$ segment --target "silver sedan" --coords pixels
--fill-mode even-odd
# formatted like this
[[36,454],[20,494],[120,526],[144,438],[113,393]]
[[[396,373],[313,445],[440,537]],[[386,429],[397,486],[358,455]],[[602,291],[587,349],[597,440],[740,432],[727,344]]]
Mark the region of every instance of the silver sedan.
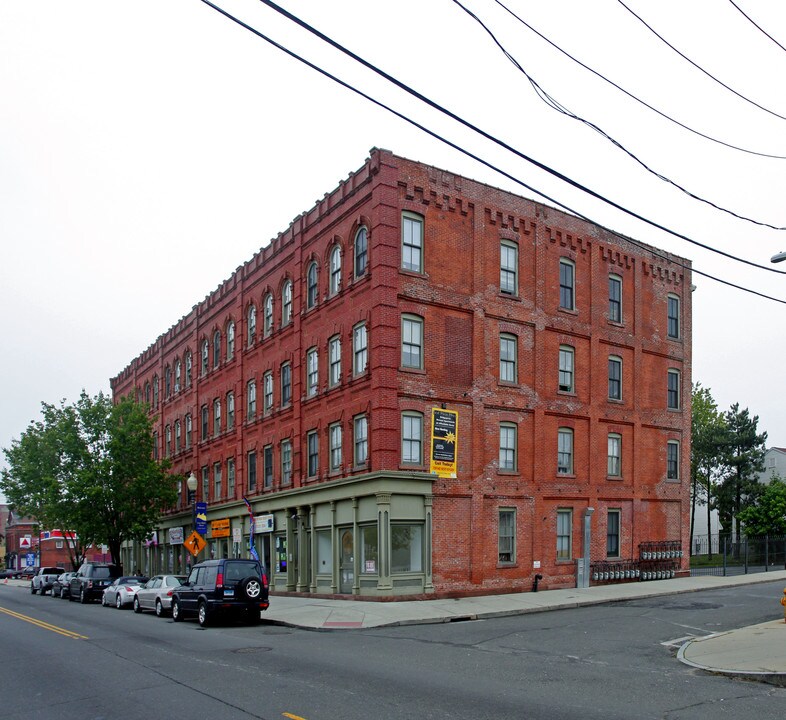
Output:
[[133,600],[133,610],[139,614],[145,610],[153,610],[160,617],[171,612],[172,591],[187,579],[185,575],[159,575],[153,577],[138,590]]
[[135,594],[149,578],[142,576],[124,576],[117,579],[108,586],[104,591],[102,598],[102,606],[113,606],[119,609],[127,605],[131,605],[133,601]]

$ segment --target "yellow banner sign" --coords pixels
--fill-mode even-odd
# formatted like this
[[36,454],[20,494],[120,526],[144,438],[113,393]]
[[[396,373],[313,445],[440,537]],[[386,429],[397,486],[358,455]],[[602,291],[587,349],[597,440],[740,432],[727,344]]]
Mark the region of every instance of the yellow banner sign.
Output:
[[213,538],[224,537],[230,537],[230,522],[228,518],[224,519],[219,519],[211,522],[211,535]]
[[457,461],[458,413],[454,411],[432,408],[432,422],[430,471],[440,477],[456,478]]

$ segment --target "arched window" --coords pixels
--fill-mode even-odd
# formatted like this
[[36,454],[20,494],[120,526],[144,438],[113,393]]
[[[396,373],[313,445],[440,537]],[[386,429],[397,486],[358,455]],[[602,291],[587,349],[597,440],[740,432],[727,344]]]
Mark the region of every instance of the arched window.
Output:
[[175,368],[174,389],[175,393],[180,392],[181,388],[181,384],[182,368],[180,359],[178,358],[175,363]]
[[233,321],[230,321],[227,326],[226,335],[227,333],[227,362],[233,358],[235,349],[235,325]]
[[283,286],[282,295],[282,318],[281,316],[282,328],[291,322],[292,316],[292,283],[288,279]]
[[221,349],[221,334],[219,330],[215,330],[213,337],[213,367],[215,368],[220,365]]
[[185,352],[185,387],[190,387],[192,380],[192,359],[191,350]]
[[341,285],[341,252],[340,248],[337,244],[330,253],[330,295],[333,295],[339,292]]
[[165,369],[165,398],[169,398],[171,396],[172,388],[172,378],[171,369],[168,364]]
[[354,249],[354,258],[355,262],[354,273],[356,278],[363,276],[366,272],[368,256],[368,246],[367,229],[362,226],[357,232],[355,236]]
[[263,332],[265,337],[269,336],[272,332],[273,328],[273,298],[271,294],[267,294],[265,297],[263,307],[263,323],[264,321]]
[[307,275],[307,308],[309,309],[313,308],[317,304],[318,294],[318,283],[317,262],[311,262],[308,268]]
[[157,375],[153,379],[153,407],[158,407],[159,401],[159,379]]
[[256,309],[255,305],[251,304],[248,309],[247,314],[247,344],[249,347],[253,345],[255,341],[256,327]]
[[201,352],[201,365],[200,369],[201,375],[206,375],[208,370],[209,354],[209,341],[205,338],[202,343]]

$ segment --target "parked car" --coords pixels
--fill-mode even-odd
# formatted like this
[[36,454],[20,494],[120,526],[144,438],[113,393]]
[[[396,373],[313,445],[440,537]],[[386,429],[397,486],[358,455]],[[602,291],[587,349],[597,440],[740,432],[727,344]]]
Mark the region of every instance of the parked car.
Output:
[[265,569],[259,562],[252,559],[219,559],[205,561],[194,566],[185,582],[174,589],[172,599],[172,617],[175,622],[180,622],[188,616],[197,616],[200,626],[205,627],[220,615],[241,616],[251,625],[260,622],[260,612],[268,608],[269,585]]
[[68,571],[63,573],[56,578],[52,585],[51,591],[52,597],[58,597],[63,598],[68,597],[70,590],[70,580],[75,574],[75,572]]
[[153,577],[138,590],[133,601],[133,608],[136,613],[140,613],[146,610],[154,610],[157,616],[161,617],[171,611],[171,602],[174,589],[187,580],[187,576],[177,575],[159,575]]
[[102,599],[104,589],[116,579],[122,575],[122,569],[118,566],[104,563],[84,562],[70,582],[69,600],[78,600],[82,603],[86,603],[94,599]]
[[53,583],[59,575],[65,572],[64,568],[48,566],[46,567],[41,567],[37,573],[32,578],[30,588],[32,594],[39,593],[44,596],[51,588]]
[[102,606],[113,606],[120,610],[127,605],[131,605],[137,592],[148,579],[146,576],[122,576],[114,581],[104,589],[101,602]]
[[18,577],[21,579],[31,580],[37,573],[40,567],[36,566],[28,566],[21,569]]
[[20,577],[21,570],[16,569],[5,569],[0,572],[0,579],[12,579]]

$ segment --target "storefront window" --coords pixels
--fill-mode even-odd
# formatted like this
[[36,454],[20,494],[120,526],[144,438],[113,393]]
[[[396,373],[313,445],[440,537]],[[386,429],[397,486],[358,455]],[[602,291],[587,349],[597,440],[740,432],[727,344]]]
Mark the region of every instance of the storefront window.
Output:
[[361,542],[361,557],[360,570],[361,574],[377,574],[379,570],[378,565],[378,538],[377,525],[360,528]]
[[331,530],[317,530],[317,573],[324,574],[332,573],[333,566],[332,553]]
[[422,525],[392,525],[391,530],[392,535],[391,560],[391,573],[414,572],[422,572]]

